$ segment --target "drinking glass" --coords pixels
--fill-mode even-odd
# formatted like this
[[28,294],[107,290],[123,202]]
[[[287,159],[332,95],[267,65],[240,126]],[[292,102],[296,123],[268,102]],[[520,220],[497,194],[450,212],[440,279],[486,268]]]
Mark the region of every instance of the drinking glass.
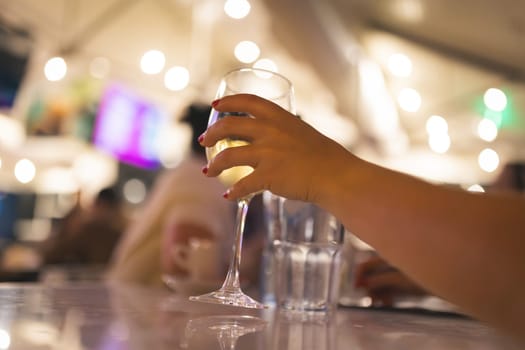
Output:
[[[221,80],[217,93],[216,98],[243,93],[253,94],[273,102],[292,113],[295,113],[293,87],[289,80],[276,72],[253,68],[241,68],[227,73]],[[189,300],[252,308],[264,308],[263,304],[246,295],[241,289],[239,279],[239,268],[241,260],[241,253],[244,225],[249,203],[254,193],[237,200],[237,212],[234,244],[228,272],[225,281],[219,290],[199,296],[191,296]],[[251,173],[254,169],[249,166],[236,166],[224,171],[219,175],[219,179],[229,187],[245,176]],[[211,160],[220,152],[226,148],[247,145],[247,141],[239,139],[224,139],[219,141],[212,147],[206,149],[207,159]],[[219,112],[212,109],[209,120],[208,126],[225,117],[233,115],[235,116],[250,117],[247,113],[239,112]]]
[[200,337],[204,337],[209,334],[217,336],[221,350],[234,350],[238,339],[242,336],[252,333],[259,332],[265,329],[267,322],[257,317],[246,315],[219,315],[215,316],[206,316],[189,320],[186,326],[184,338],[180,345],[185,349],[190,347],[190,343],[195,334]]

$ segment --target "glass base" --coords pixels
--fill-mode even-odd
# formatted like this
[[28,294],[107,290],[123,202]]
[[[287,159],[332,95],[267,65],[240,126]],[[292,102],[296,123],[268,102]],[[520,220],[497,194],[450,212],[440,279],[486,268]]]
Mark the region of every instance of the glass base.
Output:
[[231,291],[222,289],[206,294],[198,296],[190,296],[188,300],[210,303],[227,305],[248,308],[263,309],[268,307],[253,299],[242,292],[242,290],[235,290]]

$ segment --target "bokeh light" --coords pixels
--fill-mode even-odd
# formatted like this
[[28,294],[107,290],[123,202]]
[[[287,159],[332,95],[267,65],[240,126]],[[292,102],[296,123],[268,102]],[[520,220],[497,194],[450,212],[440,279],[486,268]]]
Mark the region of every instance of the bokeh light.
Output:
[[429,135],[428,142],[429,146],[431,150],[437,153],[445,153],[449,150],[451,143],[451,141],[449,135],[445,133],[446,134],[435,134]]
[[405,88],[400,91],[398,98],[398,103],[402,109],[408,112],[417,112],[421,106],[421,97],[419,93],[415,89],[409,88]]
[[397,53],[390,56],[388,60],[388,67],[391,73],[396,76],[401,77],[409,77],[412,72],[412,62],[409,57],[401,53]]
[[503,111],[507,104],[507,98],[505,94],[502,90],[495,88],[489,88],[485,93],[483,99],[486,107],[494,111],[499,112]]
[[240,62],[245,63],[250,63],[254,62],[258,58],[260,54],[260,50],[256,43],[249,41],[240,41],[236,46],[234,50],[234,55]]
[[442,134],[448,134],[448,124],[446,120],[442,117],[437,115],[432,115],[427,119],[426,126],[426,130],[429,135]]
[[14,173],[16,179],[21,183],[25,184],[30,182],[34,179],[36,172],[36,168],[33,162],[25,158],[18,161],[15,166]]
[[124,184],[123,189],[123,194],[125,199],[129,202],[133,204],[138,204],[144,201],[146,194],[147,190],[144,182],[135,178],[127,180]]
[[497,137],[498,134],[498,130],[497,126],[495,122],[489,119],[483,118],[478,124],[478,129],[477,127],[478,134],[481,139],[485,141],[490,142],[494,141]]
[[262,69],[274,72],[278,72],[278,68],[275,62],[270,59],[264,58],[263,59],[259,59],[258,61],[254,63],[253,67],[256,68]]
[[479,155],[478,158],[478,163],[481,169],[485,171],[486,172],[493,172],[498,168],[499,164],[499,157],[497,153],[497,152],[492,149],[488,148],[482,150]]
[[250,13],[251,7],[250,3],[246,0],[227,0],[224,5],[224,10],[227,15],[232,18],[237,19],[241,19],[245,17]]
[[184,67],[180,66],[176,66],[169,69],[166,73],[164,77],[164,84],[166,88],[172,91],[179,91],[184,89],[188,86],[190,79],[190,75],[188,69]]
[[142,57],[140,63],[141,70],[146,74],[150,74],[151,75],[160,73],[164,67],[166,59],[164,53],[158,50],[150,50],[145,52]]
[[44,73],[46,78],[50,81],[58,81],[63,79],[67,73],[67,65],[65,61],[62,57],[53,57],[47,61],[44,67]]
[[467,191],[472,192],[485,192],[484,188],[481,185],[477,184],[473,184],[467,188]]

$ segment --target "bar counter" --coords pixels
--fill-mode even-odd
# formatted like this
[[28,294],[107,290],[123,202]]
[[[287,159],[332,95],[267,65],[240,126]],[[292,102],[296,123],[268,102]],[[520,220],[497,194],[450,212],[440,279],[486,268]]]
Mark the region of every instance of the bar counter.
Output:
[[192,302],[167,290],[94,282],[84,283],[47,284],[43,283],[0,283],[0,349],[16,350],[21,349],[99,350],[134,349],[146,350],[161,349],[273,349],[313,349],[317,350],[360,349],[484,349],[520,349],[518,345],[482,323],[463,317],[426,313],[372,310],[351,308],[339,308],[332,318],[322,319],[286,314],[271,308],[266,310],[253,310],[210,304]]

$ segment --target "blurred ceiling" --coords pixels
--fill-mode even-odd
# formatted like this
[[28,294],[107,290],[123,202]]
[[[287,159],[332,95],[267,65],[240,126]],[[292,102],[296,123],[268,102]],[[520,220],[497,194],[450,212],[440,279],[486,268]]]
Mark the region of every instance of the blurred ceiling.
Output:
[[[376,0],[251,0],[251,13],[245,19],[235,20],[224,15],[222,0],[45,0],[0,0],[0,15],[3,20],[31,30],[36,40],[30,69],[13,114],[23,115],[35,86],[52,91],[59,89],[43,79],[42,66],[49,57],[60,54],[70,61],[70,74],[87,74],[89,63],[94,57],[103,56],[111,60],[111,74],[108,79],[124,81],[174,113],[191,100],[211,101],[220,76],[225,72],[241,65],[233,55],[233,49],[240,40],[253,40],[261,49],[261,56],[273,59],[279,65],[279,71],[291,79],[296,88],[298,113],[317,127],[365,158],[430,179],[464,184],[490,181],[497,172],[489,173],[479,170],[478,153],[488,146],[495,149],[503,161],[525,158],[525,46],[520,44],[525,36],[525,2],[508,0]],[[512,109],[511,120],[500,128],[498,138],[491,142],[481,140],[475,132],[484,112],[480,106],[484,92],[491,87],[500,88],[508,94]],[[164,88],[161,76],[144,76],[138,67],[141,54],[152,48],[164,50],[168,65],[186,65],[192,76],[189,89],[175,93]],[[425,124],[430,115],[440,115],[447,120],[451,146],[446,154],[437,154],[429,149]],[[413,71],[409,77],[397,78],[388,72],[388,58],[395,53],[403,53],[412,59]],[[398,107],[397,96],[402,88],[415,88],[421,96],[421,106],[416,112],[407,112]]]

